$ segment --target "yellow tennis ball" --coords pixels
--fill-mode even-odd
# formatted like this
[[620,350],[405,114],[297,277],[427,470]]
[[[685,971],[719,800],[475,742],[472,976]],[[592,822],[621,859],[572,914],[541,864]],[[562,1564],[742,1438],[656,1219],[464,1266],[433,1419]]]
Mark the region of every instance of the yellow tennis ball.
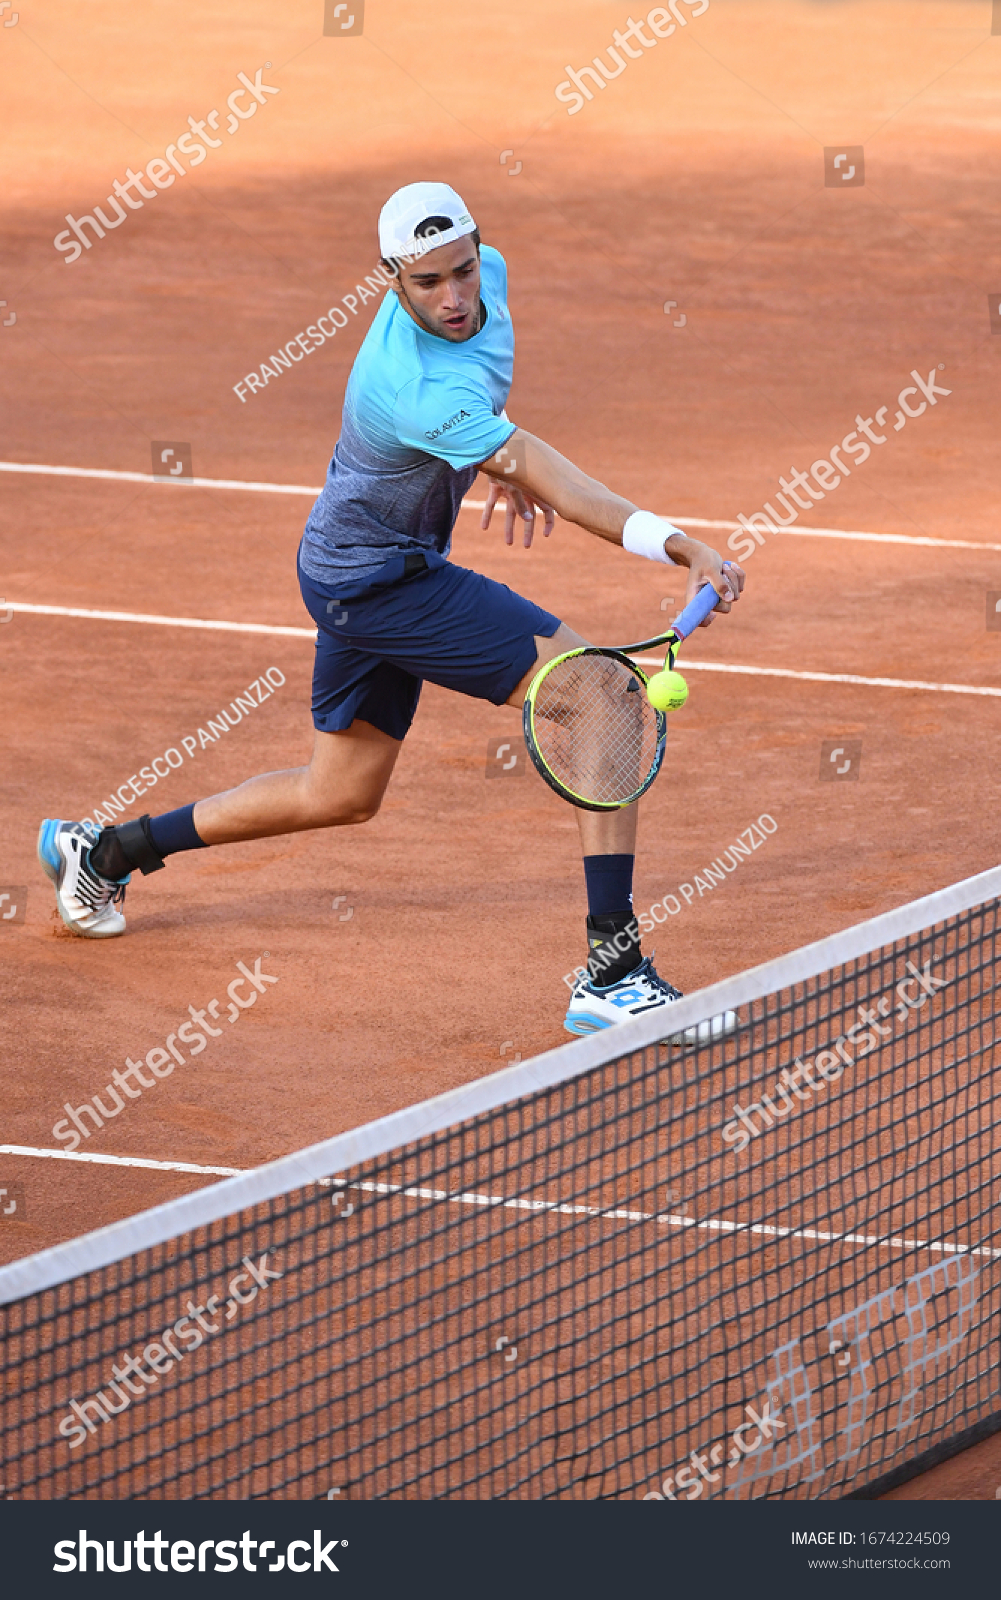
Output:
[[649,701],[657,710],[668,712],[678,710],[685,704],[689,692],[685,678],[676,670],[663,670],[652,676],[647,684],[647,693]]

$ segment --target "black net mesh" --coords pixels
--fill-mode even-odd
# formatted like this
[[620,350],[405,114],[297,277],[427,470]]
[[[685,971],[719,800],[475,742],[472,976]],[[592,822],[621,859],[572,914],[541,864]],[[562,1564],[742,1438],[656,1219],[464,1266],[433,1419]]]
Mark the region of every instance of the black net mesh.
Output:
[[5,1493],[27,1498],[599,1497],[829,1498],[856,1491],[1001,1412],[997,1346],[1001,1249],[994,1241],[1001,1156],[996,1089],[998,1010],[994,981],[998,901],[742,1008],[736,1033],[696,1049],[651,1046],[305,1188],[3,1307]]

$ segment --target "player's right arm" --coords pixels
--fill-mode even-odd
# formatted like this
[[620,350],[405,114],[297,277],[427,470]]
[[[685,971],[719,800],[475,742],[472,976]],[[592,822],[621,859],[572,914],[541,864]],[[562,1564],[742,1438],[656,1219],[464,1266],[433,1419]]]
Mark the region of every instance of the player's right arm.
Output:
[[[637,507],[588,475],[544,441],[518,428],[496,454],[481,464],[480,469],[498,489],[519,490],[541,506],[550,506],[561,518],[613,543],[621,544],[624,525]],[[491,501],[496,504],[497,493],[491,492]]]
[[[500,493],[507,492],[508,543],[511,543],[512,503],[526,524],[525,545],[530,544],[536,505],[546,512],[546,534],[552,526],[552,512],[609,542],[622,546],[625,524],[639,508],[592,478],[547,443],[518,428],[498,451],[479,466],[492,484],[482,525],[486,528]],[[665,520],[664,552],[672,563],[689,568],[687,599],[692,599],[705,582],[711,582],[721,596],[720,611],[728,611],[743,587],[744,572],[732,561],[723,568],[723,558],[711,547],[671,527]]]

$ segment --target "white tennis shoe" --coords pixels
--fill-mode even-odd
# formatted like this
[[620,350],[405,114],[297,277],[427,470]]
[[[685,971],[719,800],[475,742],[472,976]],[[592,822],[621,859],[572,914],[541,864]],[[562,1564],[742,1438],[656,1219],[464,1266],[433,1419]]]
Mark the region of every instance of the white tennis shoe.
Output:
[[90,938],[106,938],[124,934],[126,927],[125,917],[117,908],[124,900],[128,877],[119,882],[102,877],[89,866],[90,849],[97,844],[99,833],[89,824],[46,819],[39,830],[37,853],[40,864],[56,888],[56,904],[63,921],[75,934]]
[[[580,977],[574,987],[564,1025],[566,1031],[578,1035],[591,1034],[622,1022],[669,1006],[683,997],[680,991],[660,977],[648,956],[626,977],[606,988],[596,988],[587,977]],[[677,1046],[706,1043],[733,1032],[737,1025],[737,1012],[729,1010],[705,1020],[668,1039],[671,1044]]]

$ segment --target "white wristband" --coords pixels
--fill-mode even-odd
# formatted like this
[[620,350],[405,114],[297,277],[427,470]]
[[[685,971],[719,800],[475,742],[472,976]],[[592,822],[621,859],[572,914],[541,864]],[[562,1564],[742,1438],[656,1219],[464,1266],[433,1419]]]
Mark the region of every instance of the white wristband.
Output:
[[622,542],[624,549],[640,556],[667,564],[674,564],[664,548],[665,541],[672,535],[681,531],[664,518],[647,511],[635,511],[627,520],[623,529]]

